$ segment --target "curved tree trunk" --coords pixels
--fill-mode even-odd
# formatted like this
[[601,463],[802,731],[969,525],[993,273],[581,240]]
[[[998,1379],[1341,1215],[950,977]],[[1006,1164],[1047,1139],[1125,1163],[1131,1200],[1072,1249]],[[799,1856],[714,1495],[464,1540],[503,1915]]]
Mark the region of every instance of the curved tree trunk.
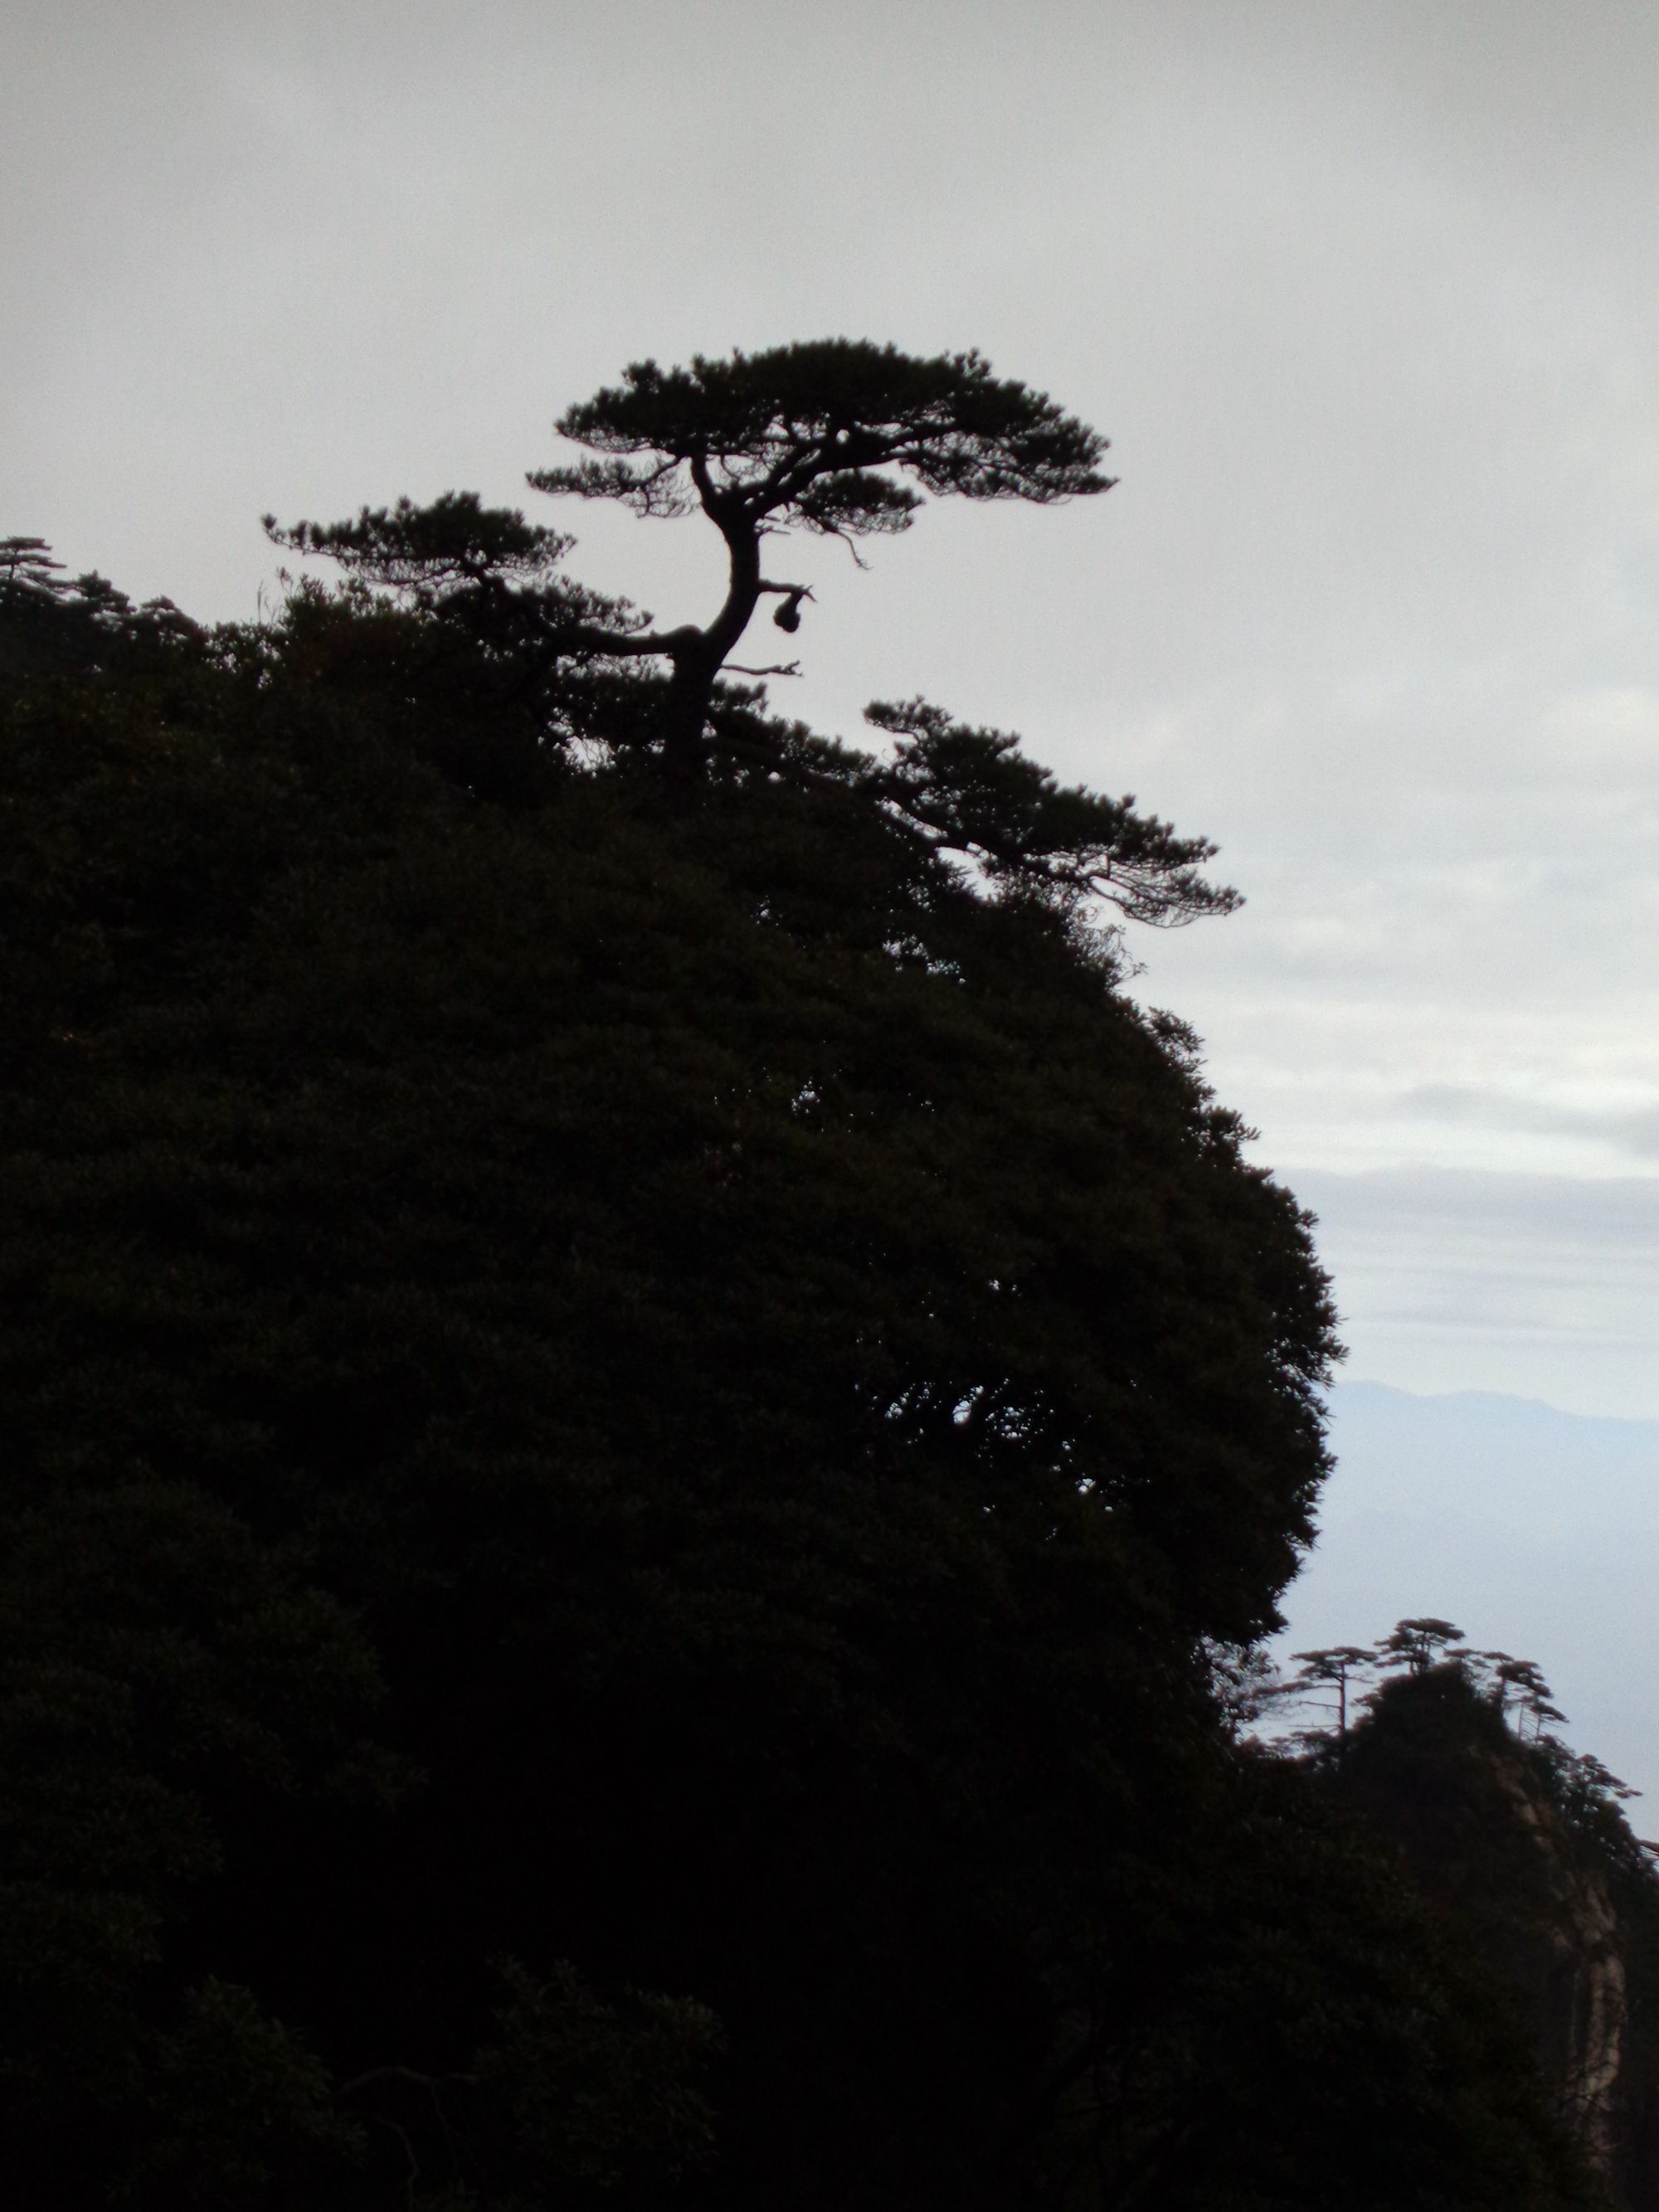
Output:
[[714,489],[703,469],[694,464],[693,475],[706,513],[719,528],[729,551],[728,592],[720,611],[705,629],[682,634],[683,641],[673,653],[665,732],[667,761],[671,774],[689,782],[700,775],[707,754],[706,732],[708,711],[719,672],[744,633],[763,590],[760,571],[760,532],[748,508]]

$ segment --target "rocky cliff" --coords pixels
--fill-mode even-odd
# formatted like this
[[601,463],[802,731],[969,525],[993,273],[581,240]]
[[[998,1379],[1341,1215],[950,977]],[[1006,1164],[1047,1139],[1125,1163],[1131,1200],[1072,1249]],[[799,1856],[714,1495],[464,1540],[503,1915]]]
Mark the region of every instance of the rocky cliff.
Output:
[[1447,1664],[1388,1682],[1329,1765],[1336,1788],[1389,1844],[1455,1939],[1507,1989],[1528,2027],[1561,2114],[1620,2205],[1642,2212],[1659,2208],[1659,2053],[1650,2015],[1659,2009],[1659,1885],[1623,1818],[1612,1778],[1552,1740],[1522,1741],[1457,1664]]

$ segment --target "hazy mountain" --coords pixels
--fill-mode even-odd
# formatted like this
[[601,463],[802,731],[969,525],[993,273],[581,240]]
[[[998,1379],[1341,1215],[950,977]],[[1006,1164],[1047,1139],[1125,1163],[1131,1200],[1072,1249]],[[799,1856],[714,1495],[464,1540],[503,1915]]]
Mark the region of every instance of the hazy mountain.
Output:
[[1406,1613],[1440,1613],[1457,1621],[1476,1647],[1498,1647],[1540,1662],[1569,1720],[1565,1733],[1645,1793],[1650,1805],[1632,1808],[1638,1833],[1659,1824],[1659,1422],[1570,1415],[1540,1401],[1476,1392],[1424,1398],[1372,1382],[1337,1384],[1331,1396],[1331,1438],[1338,1465],[1323,1497],[1319,1539],[1303,1575],[1286,1595],[1281,1652],[1335,1642],[1369,1642]]

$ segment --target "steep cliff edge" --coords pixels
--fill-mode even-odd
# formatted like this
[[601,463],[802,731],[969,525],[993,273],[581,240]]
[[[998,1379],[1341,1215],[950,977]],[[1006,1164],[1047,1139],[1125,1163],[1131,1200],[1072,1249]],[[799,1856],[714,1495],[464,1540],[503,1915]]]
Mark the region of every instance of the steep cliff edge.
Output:
[[1396,1851],[1406,1872],[1461,1947],[1508,1990],[1537,2041],[1540,2061],[1565,2119],[1619,2204],[1636,2212],[1659,2209],[1659,1882],[1623,1816],[1613,1778],[1552,1738],[1523,1741],[1460,1663],[1450,1662],[1387,1681],[1342,1746],[1324,1754],[1333,1786]]

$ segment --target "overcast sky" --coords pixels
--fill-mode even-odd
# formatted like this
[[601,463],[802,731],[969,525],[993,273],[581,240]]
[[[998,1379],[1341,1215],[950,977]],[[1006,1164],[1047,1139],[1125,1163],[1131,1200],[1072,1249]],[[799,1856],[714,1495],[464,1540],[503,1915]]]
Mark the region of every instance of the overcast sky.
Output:
[[[807,674],[779,703],[853,735],[866,700],[925,693],[968,719],[1018,729],[1046,761],[1217,838],[1243,914],[1140,945],[1144,991],[1205,1034],[1218,1091],[1261,1129],[1258,1152],[1317,1208],[1358,1374],[1417,1390],[1515,1390],[1586,1413],[1659,1416],[1659,8],[1608,0],[333,0],[265,9],[206,0],[10,0],[0,26],[0,525],[202,617],[251,617],[277,567],[257,517],[318,517],[456,485],[555,514],[521,480],[554,454],[551,417],[631,361],[847,333],[927,352],[975,345],[1110,435],[1118,489],[1060,512],[932,507],[862,574],[832,545],[790,555],[819,592],[799,639]],[[678,622],[710,611],[721,580],[698,522],[653,526],[581,508],[576,572]]]

